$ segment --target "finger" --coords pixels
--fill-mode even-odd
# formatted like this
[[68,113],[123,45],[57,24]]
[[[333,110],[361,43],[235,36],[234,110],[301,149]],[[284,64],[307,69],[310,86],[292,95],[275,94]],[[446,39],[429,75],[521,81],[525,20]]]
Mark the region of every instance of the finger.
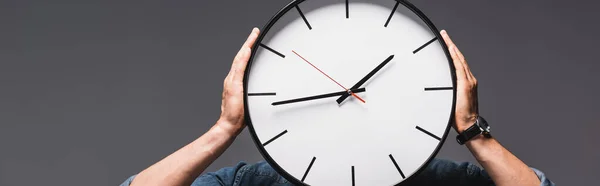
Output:
[[462,53],[458,47],[455,47],[456,52],[459,58],[467,72],[467,75],[472,75],[472,74],[470,70],[470,68],[467,62],[467,61]]
[[441,30],[440,33],[445,42],[448,47],[453,46],[455,45],[448,34],[446,30]]
[[232,71],[232,81],[240,81],[240,83],[243,79],[244,71],[246,67],[250,57],[251,53],[251,47],[253,46],[257,39],[259,34],[259,30],[256,28],[254,28],[244,44],[234,59],[234,60],[231,71]]
[[455,52],[457,55],[460,61],[461,62],[465,72],[465,74],[468,80],[470,81],[474,78],[468,65],[463,55],[459,49],[455,46],[454,48]]
[[470,69],[466,60],[463,54],[453,42],[445,30],[443,30],[441,31],[443,36],[445,35],[444,39],[445,41],[449,41],[453,47],[452,47],[458,58],[458,59],[463,67],[465,73],[465,77],[469,80],[472,80],[474,77],[470,70]]
[[249,36],[242,46],[242,47],[238,52],[234,59],[232,66],[233,67],[242,63],[244,63],[243,58],[243,57],[245,50],[243,49],[249,49],[252,47],[256,40],[259,32],[257,28],[254,28]]
[[243,47],[240,51],[239,57],[232,67],[231,74],[231,81],[234,82],[239,81],[241,82],[243,77],[246,66],[251,54],[250,49]]
[[231,81],[232,71],[233,70],[230,70],[227,75],[224,81],[224,87],[227,87]]
[[260,32],[258,28],[253,28],[252,32],[251,33],[244,44],[243,47],[252,48],[252,47],[254,44]]
[[467,79],[464,67],[462,62],[461,62],[459,57],[456,51],[456,47],[445,30],[443,30],[440,32],[445,42],[448,47],[448,50],[453,60],[454,67],[456,72],[457,80],[463,80],[461,81],[467,80]]

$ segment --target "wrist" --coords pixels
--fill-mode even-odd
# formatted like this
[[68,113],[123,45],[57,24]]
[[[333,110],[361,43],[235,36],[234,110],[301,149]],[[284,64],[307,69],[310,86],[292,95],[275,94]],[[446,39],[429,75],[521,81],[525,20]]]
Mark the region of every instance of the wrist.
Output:
[[476,122],[474,121],[472,122],[465,122],[458,124],[457,124],[456,128],[455,128],[458,134],[461,134],[462,133],[470,127]]
[[478,115],[476,114],[475,114],[468,116],[464,117],[460,117],[463,119],[457,119],[456,122],[455,127],[456,131],[460,134],[473,125],[474,125],[477,120]]
[[219,127],[220,129],[229,134],[236,136],[243,130],[244,125],[238,123],[232,122],[223,118],[221,118],[216,122],[215,126]]
[[479,135],[466,142],[465,143],[465,144],[468,148],[480,146],[485,144],[487,140],[488,141],[492,139],[493,138],[487,138],[482,135]]

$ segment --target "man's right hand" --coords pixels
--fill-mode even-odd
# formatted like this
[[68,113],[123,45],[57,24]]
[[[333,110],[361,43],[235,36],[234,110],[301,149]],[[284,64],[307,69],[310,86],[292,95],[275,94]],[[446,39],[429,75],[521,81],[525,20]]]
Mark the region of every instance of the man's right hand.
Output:
[[442,29],[441,34],[447,46],[452,58],[456,72],[457,84],[457,94],[454,127],[457,132],[461,133],[469,127],[474,124],[478,116],[477,82],[477,80],[471,72],[466,61],[464,56],[450,38],[446,31]]
[[259,29],[254,28],[244,44],[235,57],[230,71],[224,81],[224,85],[222,97],[221,114],[219,121],[217,123],[218,126],[230,132],[238,133],[245,127],[244,118],[243,81],[245,70],[251,54],[251,49],[255,42],[259,34]]

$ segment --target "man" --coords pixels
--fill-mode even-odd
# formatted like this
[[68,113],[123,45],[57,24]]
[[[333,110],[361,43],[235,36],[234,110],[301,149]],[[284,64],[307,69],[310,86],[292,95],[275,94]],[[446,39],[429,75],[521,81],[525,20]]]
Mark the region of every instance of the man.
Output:
[[[259,30],[255,28],[234,59],[231,69],[224,82],[224,88],[222,97],[221,116],[214,126],[202,136],[136,175],[129,178],[122,185],[142,186],[155,185],[169,186],[174,185],[192,185],[196,186],[205,185],[293,185],[279,175],[265,162],[254,164],[239,163],[235,167],[225,168],[213,173],[209,173],[199,176],[215,159],[219,157],[245,127],[244,118],[243,85],[244,71],[251,54],[251,49],[259,34]],[[435,159],[420,173],[403,185],[465,185],[532,186],[549,186],[554,185],[543,173],[535,169],[530,168],[505,148],[494,138],[477,133],[466,140],[465,144],[484,169],[469,163],[459,164],[451,161]],[[462,53],[458,49],[445,31],[440,31],[452,57],[457,77],[457,98],[453,128],[460,134],[480,121],[478,114],[477,95],[477,81],[471,72]]]

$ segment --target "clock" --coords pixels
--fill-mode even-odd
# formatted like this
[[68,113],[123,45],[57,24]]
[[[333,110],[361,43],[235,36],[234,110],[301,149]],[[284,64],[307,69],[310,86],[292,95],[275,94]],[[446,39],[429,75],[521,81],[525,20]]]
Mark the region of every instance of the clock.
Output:
[[437,29],[423,13],[406,0],[296,0],[287,5],[274,16],[263,29],[253,48],[251,58],[247,66],[244,81],[245,119],[252,137],[262,155],[275,170],[294,184],[323,185],[394,185],[409,179],[425,167],[440,149],[448,133],[454,112],[456,79],[452,62],[446,47]]

